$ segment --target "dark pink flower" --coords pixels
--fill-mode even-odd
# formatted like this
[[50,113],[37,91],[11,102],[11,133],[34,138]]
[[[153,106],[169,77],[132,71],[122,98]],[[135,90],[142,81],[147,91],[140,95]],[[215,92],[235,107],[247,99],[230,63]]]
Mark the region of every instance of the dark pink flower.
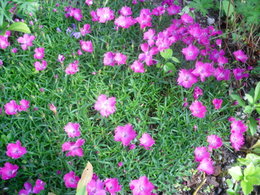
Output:
[[155,7],[152,11],[152,15],[159,16],[163,15],[165,12],[165,8],[162,6],[159,6]]
[[244,145],[245,141],[243,134],[237,133],[231,133],[230,140],[231,143],[233,148],[237,151],[239,151],[242,146]]
[[206,116],[206,112],[207,112],[206,106],[203,105],[202,102],[195,100],[190,106],[189,108],[192,113],[193,116],[200,118],[204,118]]
[[204,82],[206,78],[212,75],[214,71],[214,68],[212,63],[205,63],[198,61],[197,61],[195,65],[195,69],[192,72],[195,76],[199,76],[202,82]]
[[86,41],[80,40],[80,45],[82,50],[86,52],[92,53],[93,51],[93,46],[91,41]]
[[188,60],[196,60],[196,59],[199,54],[199,49],[195,46],[191,44],[186,48],[184,48],[183,47],[182,52],[185,56],[185,59]]
[[195,159],[195,161],[200,162],[205,158],[210,158],[210,154],[207,149],[206,147],[196,147],[194,151]]
[[104,55],[103,62],[105,66],[114,66],[115,64],[115,59],[114,61],[115,54],[112,52],[106,52]]
[[237,69],[233,69],[233,73],[236,80],[240,80],[240,79],[249,77],[249,74],[247,73],[243,73],[247,70],[246,69],[236,68]]
[[19,191],[18,195],[28,195],[32,193],[33,187],[31,183],[27,182],[25,182],[24,185],[24,189],[23,189]]
[[204,158],[200,163],[197,169],[200,171],[204,172],[209,175],[210,175],[214,174],[214,170],[213,161],[209,158]]
[[137,136],[136,132],[133,128],[131,124],[127,124],[123,126],[118,126],[115,130],[115,134],[114,139],[115,141],[122,142],[123,146],[128,146],[133,139]]
[[29,34],[24,34],[23,37],[20,37],[17,39],[18,43],[21,43],[21,46],[23,50],[27,50],[29,48],[27,47],[33,46],[33,42],[35,38],[36,37],[32,35],[31,37]]
[[90,24],[85,24],[81,29],[80,27],[80,32],[82,36],[86,36],[84,35],[91,33],[91,28]]
[[65,155],[68,156],[77,156],[81,157],[85,154],[83,154],[83,149],[81,147],[85,142],[85,140],[83,139],[79,139],[75,142],[66,142],[62,145],[62,149],[63,153],[65,151],[70,151]]
[[194,89],[193,96],[195,101],[196,100],[200,97],[199,96],[203,95],[203,90],[199,87],[197,85]]
[[77,60],[75,61],[74,62],[69,64],[67,68],[65,70],[66,74],[70,75],[73,74],[77,73],[79,71],[78,64],[79,63]]
[[87,191],[89,195],[106,195],[106,192],[104,188],[104,184],[100,179],[96,179],[92,178],[92,179],[87,185]]
[[181,21],[182,19],[183,23],[187,24],[191,24],[194,23],[194,19],[189,15],[185,13],[185,15],[184,13],[181,17]]
[[139,73],[144,73],[145,71],[143,63],[139,62],[141,61],[135,60],[131,66],[130,67],[134,72]]
[[108,178],[104,181],[105,187],[105,188],[109,193],[113,195],[113,194],[115,195],[117,191],[118,192],[121,191],[122,186],[120,185],[117,178]]
[[27,151],[25,147],[22,147],[21,143],[18,139],[16,142],[17,143],[9,143],[7,146],[7,148],[6,155],[14,159],[17,159],[21,157],[25,154],[27,153]]
[[37,179],[35,184],[33,188],[33,193],[37,194],[41,192],[43,190],[44,190],[46,183],[39,179]]
[[16,177],[17,172],[19,168],[19,166],[11,164],[12,163],[6,162],[4,165],[4,167],[0,167],[0,175],[3,180],[6,180]]
[[233,54],[238,62],[239,61],[240,61],[244,63],[246,62],[248,58],[244,53],[242,50],[238,50],[234,52],[233,53]]
[[228,63],[228,59],[226,57],[222,56],[220,56],[217,60],[219,66],[223,66],[223,65]]
[[223,144],[222,140],[219,136],[215,135],[211,135],[207,136],[207,142],[209,143],[209,147],[208,145],[210,152],[213,148],[214,149],[220,148]]
[[181,7],[177,5],[173,5],[175,4],[172,5],[167,8],[168,15],[175,15],[179,13],[180,13],[181,9]]
[[225,69],[221,67],[219,67],[215,69],[214,74],[215,78],[219,81],[224,80],[229,80],[230,78],[230,71],[229,69]]
[[107,96],[103,94],[101,94],[98,98],[94,106],[94,109],[98,111],[99,111],[102,116],[107,117],[112,114],[116,111],[116,105],[115,107],[116,102],[116,98],[114,97],[107,98]]
[[34,53],[35,51],[34,58],[37,59],[43,59],[44,57],[44,53],[45,49],[43,48],[35,48]]
[[77,188],[78,181],[81,179],[77,176],[75,174],[73,171],[70,171],[70,172],[64,175],[63,179],[65,183],[65,186],[68,188]]
[[105,8],[99,8],[96,10],[96,14],[98,17],[99,24],[100,23],[106,23],[106,22],[114,19],[114,11],[112,10],[108,7],[103,7]]
[[151,27],[152,25],[152,15],[149,9],[142,9],[140,13],[139,17],[136,18],[136,21],[140,24],[140,28],[142,29],[146,27]]
[[214,106],[215,109],[217,110],[221,108],[223,100],[221,99],[216,99],[216,98],[212,100],[212,102]]
[[192,87],[193,84],[197,83],[198,80],[197,80],[196,76],[192,74],[193,69],[192,71],[192,69],[188,70],[184,69],[181,69],[179,73],[179,75],[177,81],[179,85],[185,87],[185,88],[189,88]]
[[81,134],[80,129],[79,131],[80,127],[80,124],[78,123],[73,123],[69,122],[64,128],[65,132],[67,133],[69,137],[73,138],[74,137],[79,137]]
[[154,139],[149,135],[151,134],[146,133],[145,132],[139,140],[140,142],[140,146],[143,146],[146,150],[150,150],[150,146],[151,148],[155,143]]
[[19,105],[15,102],[17,101],[11,100],[10,102],[5,104],[4,109],[5,109],[5,113],[8,115],[14,115],[18,113],[18,111]]
[[248,127],[242,122],[244,121],[238,120],[234,120],[233,122],[232,120],[231,127],[231,133],[241,134],[242,135],[243,133],[247,131]]
[[37,71],[41,71],[46,69],[47,65],[47,62],[44,60],[40,61],[42,62],[36,61],[34,64],[34,66]]
[[96,11],[91,11],[90,14],[92,18],[93,23],[94,22],[99,20],[99,16],[98,18],[97,13]]
[[152,195],[152,192],[155,188],[155,186],[150,182],[146,176],[141,176],[140,178],[136,180],[132,180],[129,185],[133,195]]

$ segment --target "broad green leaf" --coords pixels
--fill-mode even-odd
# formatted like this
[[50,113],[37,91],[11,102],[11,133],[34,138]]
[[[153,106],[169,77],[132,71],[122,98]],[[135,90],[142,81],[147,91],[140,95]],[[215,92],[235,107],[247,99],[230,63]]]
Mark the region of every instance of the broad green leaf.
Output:
[[178,63],[180,63],[179,59],[173,56],[171,59],[175,62]]
[[248,119],[249,123],[249,127],[251,135],[254,135],[257,131],[257,121],[252,117],[251,117]]
[[16,31],[25,33],[29,33],[27,34],[31,33],[31,32],[28,26],[26,26],[28,25],[22,22],[16,22],[12,24],[6,29],[12,31]]
[[252,113],[253,109],[253,107],[248,105],[249,106],[245,106],[244,108],[244,112],[248,114]]
[[256,170],[254,165],[252,164],[254,163],[250,163],[244,170],[244,177],[249,176],[247,175],[252,175],[255,173],[255,169]]
[[224,11],[227,17],[228,16],[229,17],[233,15],[234,11],[234,7],[231,1],[227,0],[225,0],[222,2],[222,6]]
[[243,193],[246,195],[250,193],[250,191],[251,193],[253,189],[253,185],[249,182],[247,182],[243,180],[242,182],[241,180],[241,185]]
[[232,168],[228,169],[228,173],[231,175],[234,180],[239,181],[243,178],[242,170],[241,170],[240,166],[236,166],[234,167],[230,167]]
[[227,179],[226,182],[228,186],[228,188],[232,189],[234,184],[233,183],[231,179]]
[[169,73],[167,72],[172,71],[174,74],[176,72],[176,68],[175,68],[174,64],[173,64],[169,62],[165,64],[163,68],[165,73]]
[[172,49],[167,49],[161,52],[160,53],[161,56],[166,59],[170,59],[171,58],[173,53]]
[[246,155],[246,159],[250,162],[251,162],[255,165],[260,163],[260,156],[259,156],[255,154],[250,153]]
[[248,100],[249,103],[252,104],[254,103],[253,97],[251,95],[247,94],[245,94],[245,99]]
[[260,101],[260,82],[258,82],[256,87],[255,90],[254,99],[254,103],[256,103],[259,99]]
[[227,194],[230,195],[235,195],[236,194],[234,190],[232,189],[227,189]]
[[81,178],[78,183],[77,188],[76,195],[87,195],[86,187],[89,182],[91,181],[93,174],[93,168],[90,162],[88,162],[82,174]]
[[256,106],[256,110],[259,115],[260,115],[260,104],[256,104],[258,105],[254,105]]
[[232,99],[237,101],[240,106],[244,107],[247,105],[245,103],[239,95],[235,94],[232,94],[230,95]]

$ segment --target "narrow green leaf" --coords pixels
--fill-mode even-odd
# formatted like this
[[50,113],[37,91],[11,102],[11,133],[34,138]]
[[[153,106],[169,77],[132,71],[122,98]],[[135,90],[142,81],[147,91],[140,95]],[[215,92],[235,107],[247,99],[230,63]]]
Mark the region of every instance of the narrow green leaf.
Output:
[[257,131],[257,121],[252,117],[251,117],[248,119],[249,123],[249,127],[251,135],[254,135]]
[[231,175],[234,180],[239,181],[243,178],[242,170],[241,170],[240,166],[236,166],[234,167],[230,167],[232,168],[228,169],[228,173]]
[[6,29],[12,31],[16,31],[25,33],[29,33],[27,34],[31,33],[31,32],[28,26],[26,26],[28,25],[22,22],[16,22],[12,24]]
[[173,51],[171,49],[167,49],[161,52],[160,53],[161,56],[166,59],[170,59],[172,57]]
[[232,94],[230,95],[232,99],[237,101],[240,106],[244,107],[247,105],[245,103],[239,95],[235,94]]
[[171,58],[174,62],[179,63],[180,63],[179,59],[173,56],[171,57],[173,58]]
[[260,82],[258,82],[255,89],[254,99],[254,103],[256,103],[259,99],[260,101]]
[[227,0],[225,0],[222,2],[222,6],[224,11],[227,17],[228,16],[229,17],[233,15],[234,11],[234,7],[231,1]]

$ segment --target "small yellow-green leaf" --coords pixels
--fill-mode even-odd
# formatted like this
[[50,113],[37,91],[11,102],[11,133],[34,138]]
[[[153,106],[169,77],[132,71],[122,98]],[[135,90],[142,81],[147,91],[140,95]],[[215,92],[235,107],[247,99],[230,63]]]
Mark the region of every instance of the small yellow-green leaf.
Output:
[[246,195],[250,193],[250,191],[251,193],[253,189],[253,185],[249,182],[247,182],[243,180],[242,182],[241,180],[241,185],[243,193]]
[[16,31],[26,33],[31,33],[31,32],[28,26],[23,22],[16,22],[12,24],[6,29],[12,31]]
[[229,174],[231,175],[234,180],[239,181],[243,178],[243,176],[240,166],[236,166],[234,167],[230,167],[232,168],[228,169]]
[[170,59],[172,57],[173,51],[171,49],[167,49],[161,52],[160,53],[162,57],[166,59]]
[[86,187],[89,182],[91,181],[93,174],[93,168],[90,162],[88,162],[81,176],[81,178],[78,183],[77,187],[77,191],[76,195],[87,195]]

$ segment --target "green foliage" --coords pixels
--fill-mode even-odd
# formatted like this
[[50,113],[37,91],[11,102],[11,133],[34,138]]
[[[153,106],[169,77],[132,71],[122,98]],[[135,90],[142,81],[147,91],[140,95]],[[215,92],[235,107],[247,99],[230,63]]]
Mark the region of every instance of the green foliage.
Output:
[[165,63],[164,63],[163,67],[164,73],[172,74],[172,75],[176,73],[176,71],[177,71],[175,66],[173,62],[178,63],[180,63],[179,59],[173,56],[173,52],[172,49],[167,49],[165,50],[161,52],[160,51],[160,55],[165,59],[163,60],[167,62]]
[[249,194],[253,191],[253,187],[256,185],[260,185],[260,179],[259,181],[260,175],[260,156],[259,156],[255,154],[247,154],[246,158],[239,158],[238,161],[239,162],[237,166],[231,167],[228,171],[232,178],[235,183],[235,188],[232,181],[231,180],[227,180],[227,182],[229,189],[227,190],[228,194],[237,195],[240,189],[241,188],[237,184],[240,182],[241,187],[243,192],[245,195]]
[[38,10],[39,6],[38,0],[13,0],[14,3],[18,5],[17,8],[17,10],[18,14],[27,15],[30,13],[34,15],[37,10]]
[[255,111],[259,114],[260,114],[260,101],[259,103],[260,97],[260,82],[258,82],[254,91],[253,89],[251,93],[245,95],[244,99],[247,100],[247,105],[246,103],[240,96],[236,94],[232,94],[230,95],[232,99],[237,101],[239,106],[240,105],[243,109],[243,112],[246,114],[248,119],[247,122],[248,123],[251,135],[253,135],[256,133],[257,129],[257,122],[252,116],[251,118],[251,114]]
[[12,20],[12,16],[13,16],[11,12],[9,11],[13,6],[10,2],[9,4],[9,0],[1,0],[0,3],[0,27],[8,25],[5,23],[10,22],[14,21]]
[[195,11],[197,11],[201,13],[202,13],[203,16],[206,16],[208,13],[209,9],[212,9],[216,7],[215,3],[214,5],[214,0],[195,0],[193,1],[192,1],[189,3],[189,7],[195,8]]

